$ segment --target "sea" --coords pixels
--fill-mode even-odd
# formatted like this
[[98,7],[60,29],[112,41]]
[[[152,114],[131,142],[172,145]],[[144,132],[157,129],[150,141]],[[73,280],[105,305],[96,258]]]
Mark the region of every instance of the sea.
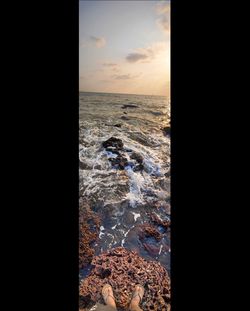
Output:
[[[158,260],[170,273],[170,266],[171,240],[170,227],[166,230],[162,226],[158,226],[157,230],[164,235],[160,242],[151,237],[143,240],[138,238],[138,229],[141,225],[149,222],[152,213],[163,221],[170,221],[171,215],[171,202],[170,175],[171,163],[170,136],[165,133],[163,128],[170,125],[171,113],[170,98],[162,96],[80,92],[79,99],[79,200],[90,202],[92,210],[100,216],[101,222],[99,237],[93,246],[96,255],[110,248],[122,246],[128,249],[137,251],[139,255],[148,260]],[[102,143],[112,137],[121,139],[124,146],[123,157],[127,159],[127,164],[122,170],[112,165],[112,159],[118,156],[105,149]],[[134,169],[135,162],[130,158],[135,152],[142,160],[143,169],[139,170]],[[82,275],[86,275],[87,271],[81,271]]]

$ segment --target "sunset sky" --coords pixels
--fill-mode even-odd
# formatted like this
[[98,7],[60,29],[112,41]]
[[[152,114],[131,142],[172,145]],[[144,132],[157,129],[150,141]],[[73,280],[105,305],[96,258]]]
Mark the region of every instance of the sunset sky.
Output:
[[170,81],[170,1],[121,1],[80,1],[79,8],[80,18],[79,41],[79,53],[80,57],[79,62],[80,66],[79,71],[79,85],[80,91],[119,93],[154,95],[169,95]]

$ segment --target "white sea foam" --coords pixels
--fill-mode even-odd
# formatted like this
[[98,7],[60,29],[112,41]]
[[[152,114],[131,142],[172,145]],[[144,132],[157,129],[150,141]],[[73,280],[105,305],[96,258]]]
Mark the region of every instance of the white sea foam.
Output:
[[103,231],[106,229],[102,226],[100,228],[99,238],[101,239],[101,237],[105,235]]
[[[145,203],[145,193],[148,191],[163,199],[168,195],[158,191],[155,187],[153,178],[162,177],[167,170],[164,166],[165,162],[161,157],[162,153],[159,148],[167,144],[167,138],[160,134],[153,135],[146,130],[144,135],[143,132],[134,131],[134,125],[129,124],[122,132],[117,133],[117,128],[113,127],[106,127],[98,121],[89,122],[89,121],[80,122],[80,138],[85,141],[79,145],[79,159],[85,164],[86,169],[80,171],[80,178],[81,182],[80,187],[84,196],[90,197],[94,195],[107,203],[111,203],[118,199],[129,199],[131,206],[135,207],[136,205]],[[122,140],[129,157],[129,151],[137,151],[143,158],[143,163],[144,169],[143,173],[138,172],[134,172],[131,166],[126,167],[126,171],[128,179],[126,180],[123,174],[123,179],[119,178],[122,174],[114,169],[108,159],[117,157],[117,155],[111,152],[107,152],[102,148],[101,143],[113,135]],[[158,146],[154,148],[140,144],[133,139],[137,135],[141,136],[142,141],[147,140]],[[117,188],[121,188],[124,184],[124,187],[129,186],[129,192],[117,193]],[[131,132],[134,135],[132,140],[130,136]],[[119,175],[118,178],[114,178],[114,174]]]
[[135,222],[137,219],[138,218],[140,217],[140,213],[137,213],[133,212],[131,213],[135,216],[134,217]]
[[163,245],[162,244],[160,245],[159,256],[161,253]]

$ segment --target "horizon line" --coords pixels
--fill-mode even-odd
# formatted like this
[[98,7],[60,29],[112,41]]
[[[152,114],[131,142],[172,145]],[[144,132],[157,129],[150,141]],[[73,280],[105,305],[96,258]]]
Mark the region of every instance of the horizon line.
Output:
[[168,97],[168,95],[162,95],[146,94],[139,94],[127,93],[123,93],[107,92],[91,91],[89,91],[79,90],[79,94],[80,92],[91,93],[95,93],[108,94],[112,94],[127,95],[131,95],[146,96],[157,96]]

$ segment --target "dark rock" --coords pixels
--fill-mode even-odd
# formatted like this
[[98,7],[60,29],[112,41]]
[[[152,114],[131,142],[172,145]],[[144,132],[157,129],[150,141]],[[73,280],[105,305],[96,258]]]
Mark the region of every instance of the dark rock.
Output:
[[108,141],[103,142],[103,146],[106,150],[107,151],[111,152],[117,155],[117,157],[115,158],[109,158],[109,160],[112,164],[112,165],[117,167],[118,169],[123,170],[128,164],[127,158],[121,155],[120,151],[123,150],[123,144],[122,140],[114,137],[112,137],[107,140]]
[[123,148],[123,144],[122,140],[114,137],[112,137],[110,138],[102,144],[104,148],[113,147],[114,147],[118,150]]
[[165,134],[170,136],[171,132],[171,130],[170,126],[166,126],[168,127],[165,127],[162,129]]
[[169,218],[165,219],[166,220],[161,220],[157,214],[153,213],[151,213],[150,217],[152,222],[156,224],[165,227],[163,228],[167,228],[169,227],[171,223]]
[[125,111],[122,113],[127,114],[127,112]]
[[141,225],[142,231],[138,234],[141,241],[145,242],[145,238],[150,237],[156,238],[155,239],[156,241],[160,241],[162,238],[162,234],[155,228],[152,225],[145,223]]
[[137,165],[133,168],[134,173],[135,172],[144,170],[142,169],[145,167],[141,164]]
[[143,161],[143,158],[139,153],[133,152],[130,157],[130,158],[136,160],[140,165]]
[[119,164],[119,168],[122,169],[124,169],[128,164],[128,163],[126,158],[122,158]]
[[86,164],[87,163],[82,162],[79,160],[79,168],[82,170],[87,170],[91,168]]
[[112,126],[117,127],[121,127],[121,124],[117,123],[119,124],[113,124],[115,125],[110,124],[106,124],[105,122],[105,126]]
[[126,210],[125,213],[125,214],[122,221],[124,226],[129,228],[130,230],[131,228],[131,224],[133,224],[135,222],[134,217],[134,216],[130,211]]
[[149,254],[153,256],[157,256],[159,253],[159,247],[155,245],[146,243],[142,243],[142,244]]
[[151,111],[151,115],[152,114],[156,116],[161,115],[164,113],[157,111]]
[[99,164],[98,164],[94,166],[93,169],[100,170],[102,169],[101,165]]
[[132,149],[128,148],[124,148],[124,152],[125,151],[129,153],[132,152]]
[[122,116],[121,119],[124,120],[129,120],[129,118],[125,116]]
[[167,215],[170,215],[171,211],[171,207],[170,204],[166,203],[164,206],[164,208],[166,212]]
[[151,147],[155,146],[155,142],[153,140],[149,139],[150,138],[146,135],[141,133],[132,133],[134,132],[130,133],[130,139],[131,139],[145,146],[147,146]]
[[171,169],[169,167],[169,170],[163,175],[166,177],[170,177],[171,173]]
[[135,152],[132,152],[131,156],[129,157],[134,160],[135,160],[138,164],[133,167],[133,171],[142,171],[144,167],[142,163],[143,163],[143,157],[139,154]]
[[138,108],[138,106],[133,104],[126,104],[121,107],[122,109],[131,108]]
[[159,186],[160,186],[160,188],[164,190],[169,192],[170,190],[170,183],[169,179],[168,179],[164,177],[164,178],[159,179],[156,181],[156,185]]
[[128,164],[128,163],[127,159],[123,157],[120,155],[115,158],[110,158],[109,160],[112,164],[113,166],[117,166],[118,169],[124,170],[124,169]]

